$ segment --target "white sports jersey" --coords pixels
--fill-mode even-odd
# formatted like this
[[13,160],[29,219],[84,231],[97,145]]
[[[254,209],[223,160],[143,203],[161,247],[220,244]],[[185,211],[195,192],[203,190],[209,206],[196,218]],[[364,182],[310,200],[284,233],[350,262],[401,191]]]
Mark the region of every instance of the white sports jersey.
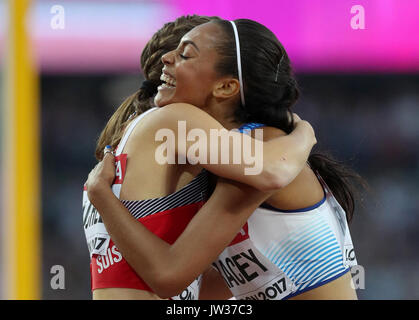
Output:
[[304,209],[288,211],[280,210],[264,205],[256,209],[243,228],[233,241],[222,253],[213,265],[220,273],[236,299],[282,299],[291,297],[329,282],[341,276],[350,270],[350,266],[357,264],[345,212],[334,197],[323,180],[319,177],[324,189],[325,195],[324,199],[315,205]]

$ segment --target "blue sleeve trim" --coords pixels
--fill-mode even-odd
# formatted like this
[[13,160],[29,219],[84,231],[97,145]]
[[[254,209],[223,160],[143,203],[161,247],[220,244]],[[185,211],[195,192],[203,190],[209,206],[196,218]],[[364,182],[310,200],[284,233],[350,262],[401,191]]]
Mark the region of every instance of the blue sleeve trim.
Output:
[[299,209],[293,210],[284,210],[276,208],[266,203],[263,203],[259,206],[262,208],[268,209],[273,211],[285,213],[292,213],[305,212],[313,210],[319,207],[325,202],[326,198],[326,194],[325,194],[322,200],[315,204],[311,206]]
[[259,123],[246,123],[248,124],[243,124],[242,126],[238,128],[239,132],[243,133],[245,129],[246,130],[252,130],[258,128],[263,127],[266,125]]

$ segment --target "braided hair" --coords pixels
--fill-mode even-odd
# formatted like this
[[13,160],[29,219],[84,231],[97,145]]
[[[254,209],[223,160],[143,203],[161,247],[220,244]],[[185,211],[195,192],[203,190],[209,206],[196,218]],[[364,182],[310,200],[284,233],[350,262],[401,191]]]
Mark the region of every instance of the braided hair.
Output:
[[141,66],[147,85],[140,88],[134,93],[124,100],[111,117],[98,138],[95,154],[97,161],[103,160],[103,151],[106,145],[111,145],[115,150],[122,136],[124,126],[128,120],[130,115],[134,113],[140,114],[151,108],[153,104],[152,98],[157,91],[157,87],[161,84],[160,78],[163,66],[161,58],[166,53],[175,49],[183,36],[195,27],[213,20],[217,20],[220,18],[194,15],[189,16],[181,16],[174,21],[167,23],[159,30],[154,34],[143,50],[141,57]]

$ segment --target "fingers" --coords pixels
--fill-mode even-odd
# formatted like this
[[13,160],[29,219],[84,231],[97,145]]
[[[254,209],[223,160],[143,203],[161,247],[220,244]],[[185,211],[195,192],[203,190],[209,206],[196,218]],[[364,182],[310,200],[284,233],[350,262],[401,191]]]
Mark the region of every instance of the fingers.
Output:
[[296,123],[302,120],[301,119],[296,113],[294,113],[292,114],[294,123]]
[[307,121],[306,120],[302,120],[296,113],[292,113],[293,121],[294,121],[294,125],[304,125],[304,124],[310,128],[311,130],[313,140],[313,144],[314,146],[317,142],[317,140],[316,138],[314,129],[311,124]]
[[112,147],[110,145],[106,145],[104,149],[104,157],[108,154],[114,155],[113,152]]
[[115,157],[113,153],[111,152],[109,152],[105,154],[101,162],[105,161],[105,160],[109,161],[110,160],[115,161]]
[[114,157],[115,157],[114,152],[111,146],[109,145],[107,145],[104,149],[104,155],[103,160],[108,159],[112,159],[113,161],[115,160]]
[[115,156],[113,151],[112,150],[111,146],[106,146],[104,150],[104,156],[101,162],[104,164],[102,165],[109,165],[111,162],[114,167],[115,165]]
[[111,186],[115,178],[115,157],[113,153],[112,147],[108,145],[104,149],[104,156],[102,161],[98,162],[94,168],[90,172],[88,175],[88,179],[85,183],[86,188],[88,189],[92,186],[100,185],[104,183]]

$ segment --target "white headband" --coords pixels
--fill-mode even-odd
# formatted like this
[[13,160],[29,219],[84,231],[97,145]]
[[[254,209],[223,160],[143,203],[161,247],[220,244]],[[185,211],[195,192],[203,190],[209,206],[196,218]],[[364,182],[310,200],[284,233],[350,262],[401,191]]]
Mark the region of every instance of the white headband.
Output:
[[243,106],[245,106],[245,102],[243,84],[242,73],[241,62],[241,58],[240,47],[238,31],[234,21],[230,21],[233,27],[234,34],[235,36],[236,48],[237,62],[238,68],[238,72],[240,87],[241,102]]

